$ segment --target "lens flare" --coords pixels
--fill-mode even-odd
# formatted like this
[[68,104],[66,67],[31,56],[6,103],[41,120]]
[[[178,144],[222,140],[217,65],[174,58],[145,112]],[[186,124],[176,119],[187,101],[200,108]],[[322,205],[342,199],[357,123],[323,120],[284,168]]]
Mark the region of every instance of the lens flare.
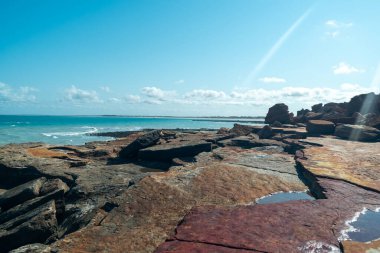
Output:
[[[371,112],[375,104],[374,105],[375,100],[375,96],[373,95],[367,95],[362,105],[360,112],[361,116]],[[379,92],[380,88],[380,63],[379,63],[375,72],[371,85],[370,89],[374,91],[375,92]],[[353,131],[350,135],[350,140],[358,140],[361,133],[361,131],[357,130],[359,131]],[[359,124],[361,119],[358,117],[355,122],[355,124]]]
[[312,10],[314,8],[312,7],[311,7],[305,11],[287,30],[277,41],[264,56],[256,66],[249,74],[243,83],[243,87],[246,87],[251,84],[253,80],[255,80],[258,74],[265,66],[271,59],[275,54],[283,45],[289,37],[297,28],[308,16]]

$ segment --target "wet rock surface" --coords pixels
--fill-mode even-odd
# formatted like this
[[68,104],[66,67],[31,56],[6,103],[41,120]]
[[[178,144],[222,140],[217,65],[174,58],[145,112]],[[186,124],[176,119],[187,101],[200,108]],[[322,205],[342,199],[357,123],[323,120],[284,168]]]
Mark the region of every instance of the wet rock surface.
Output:
[[355,253],[360,252],[371,253],[375,253],[380,252],[380,240],[376,240],[376,241],[369,242],[367,243],[351,241],[345,241],[342,243],[343,247],[345,253]]

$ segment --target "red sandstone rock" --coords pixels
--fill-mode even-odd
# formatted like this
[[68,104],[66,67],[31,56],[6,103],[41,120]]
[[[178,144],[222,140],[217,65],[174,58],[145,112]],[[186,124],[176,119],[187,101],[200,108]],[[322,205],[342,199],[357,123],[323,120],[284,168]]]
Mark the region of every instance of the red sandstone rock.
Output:
[[323,120],[309,120],[307,123],[306,129],[309,134],[332,134],[334,133],[335,125],[334,123],[329,121]]

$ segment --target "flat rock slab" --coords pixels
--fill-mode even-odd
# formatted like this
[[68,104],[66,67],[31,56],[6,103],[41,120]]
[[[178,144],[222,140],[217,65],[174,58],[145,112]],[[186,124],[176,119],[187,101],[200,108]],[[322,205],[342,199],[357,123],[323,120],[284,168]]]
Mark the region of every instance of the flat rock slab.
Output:
[[278,146],[283,147],[287,146],[283,143],[279,141],[266,139],[255,139],[251,137],[247,136],[241,136],[235,138],[224,140],[217,142],[217,144],[223,147],[226,146],[236,146],[244,148],[250,148],[268,146]]
[[332,178],[342,180],[380,192],[380,154],[380,143],[366,143],[342,140],[333,138],[316,138],[310,137],[308,141],[323,145],[323,147],[312,147],[304,150],[305,157],[308,159],[299,160],[299,161],[305,169],[309,171],[316,176]]
[[206,243],[198,242],[190,242],[174,240],[175,241],[169,241],[162,245],[156,252],[165,253],[185,253],[189,252],[206,253],[250,253],[259,252],[261,251],[250,250],[238,249],[230,247],[226,247],[219,245],[215,245]]
[[[240,154],[247,158],[250,156],[274,154],[270,151],[266,152],[236,148],[223,148],[225,157],[221,160],[215,157],[214,153],[202,153],[195,157],[196,162],[181,166],[174,166],[164,173],[159,173],[146,177],[115,200],[119,206],[114,208],[100,224],[92,225],[68,235],[55,245],[64,252],[152,252],[163,242],[174,234],[177,225],[194,206],[203,205],[235,205],[240,204],[244,205],[255,203],[256,199],[278,191],[299,191],[306,190],[306,186],[300,181],[295,173],[295,162],[291,155],[282,154],[277,157],[282,166],[291,169],[291,174],[248,167],[249,163],[241,165],[223,160]],[[228,251],[219,251],[220,247],[209,246],[210,253],[214,247],[214,252],[230,252]],[[293,179],[286,179],[284,175],[289,176]]]
[[300,191],[307,190],[307,188],[298,176],[296,168],[296,163],[291,155],[281,152],[277,149],[260,150],[254,149],[250,149],[246,150],[238,148],[222,148],[214,150],[214,152],[217,156],[222,158],[222,162],[228,164],[244,166],[245,167],[260,174],[266,174],[294,186],[292,190],[295,191]]
[[[226,208],[212,206],[195,208],[188,214],[176,230],[177,234],[173,237],[177,245],[192,242],[196,244],[201,243],[205,246],[197,245],[200,249],[199,252],[207,252],[207,245],[217,245],[230,248],[263,252],[302,252],[301,249],[313,247],[313,242],[318,242],[339,253],[339,243],[334,233],[330,228],[338,217],[335,211],[328,208],[323,208],[315,201],[295,201],[284,204],[272,204]],[[168,241],[157,249],[155,253],[164,252],[171,252],[166,250],[174,242]],[[179,247],[185,247],[184,244]]]
[[[218,206],[206,206],[194,208],[184,219],[176,229],[176,234],[158,248],[156,252],[189,252],[193,249],[197,249],[197,252],[207,252],[214,247],[225,247],[216,252],[237,252],[250,250],[256,252],[340,252],[338,239],[342,238],[342,232],[347,228],[346,221],[352,219],[363,207],[374,208],[379,206],[380,198],[379,194],[342,181],[322,178],[317,181],[325,191],[328,198],[312,201],[293,201],[281,203],[249,206],[222,207]],[[355,253],[364,251],[351,251]]]
[[145,160],[166,161],[170,161],[174,158],[181,157],[187,157],[194,156],[202,152],[210,152],[212,148],[211,143],[203,141],[199,142],[194,142],[188,141],[190,142],[186,142],[174,145],[159,145],[148,148],[143,149],[139,151],[138,156],[140,159]]

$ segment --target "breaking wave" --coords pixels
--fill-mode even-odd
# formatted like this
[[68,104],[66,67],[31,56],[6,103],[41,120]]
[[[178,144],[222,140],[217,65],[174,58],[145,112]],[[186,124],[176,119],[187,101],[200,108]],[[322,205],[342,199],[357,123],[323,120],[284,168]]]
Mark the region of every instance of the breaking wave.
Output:
[[85,126],[80,128],[85,129],[84,131],[80,131],[74,132],[75,131],[65,132],[55,132],[47,133],[43,133],[41,134],[48,137],[65,136],[78,136],[93,133],[98,132],[98,129],[95,127],[93,127]]

